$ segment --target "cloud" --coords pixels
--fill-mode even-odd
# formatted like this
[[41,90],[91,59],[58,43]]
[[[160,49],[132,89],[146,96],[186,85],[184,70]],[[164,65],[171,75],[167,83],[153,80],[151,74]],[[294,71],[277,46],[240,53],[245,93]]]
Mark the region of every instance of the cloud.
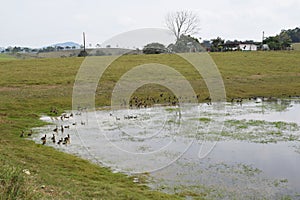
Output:
[[126,16],[118,16],[117,20],[118,24],[125,27],[129,27],[135,25],[136,25],[136,19],[135,21],[132,17]]
[[281,29],[294,28],[299,25],[300,14],[299,10],[300,6],[300,0],[253,0],[249,1],[233,0],[225,0],[221,1],[215,0],[206,1],[202,0],[160,0],[144,1],[136,0],[120,1],[88,0],[84,2],[67,0],[58,0],[46,1],[30,0],[22,1],[12,0],[2,2],[0,9],[3,21],[8,23],[1,23],[0,42],[0,46],[16,45],[31,46],[42,46],[57,42],[70,41],[81,42],[81,34],[84,30],[87,33],[89,42],[94,43],[100,43],[114,35],[135,29],[148,27],[165,28],[164,23],[164,17],[170,11],[174,11],[183,9],[190,10],[198,13],[200,17],[201,32],[195,37],[200,37],[204,39],[209,39],[220,36],[226,39],[248,39],[261,40],[262,30],[268,35],[279,33]]

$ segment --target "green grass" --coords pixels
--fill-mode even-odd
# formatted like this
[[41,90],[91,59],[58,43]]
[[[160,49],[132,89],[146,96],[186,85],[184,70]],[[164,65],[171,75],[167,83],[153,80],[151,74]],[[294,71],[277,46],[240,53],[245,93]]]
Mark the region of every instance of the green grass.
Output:
[[7,61],[12,60],[16,60],[16,58],[10,55],[5,54],[1,54],[0,52],[0,61]]
[[211,54],[213,58],[220,70],[225,84],[227,96],[228,98],[237,97],[265,96],[288,97],[289,95],[294,96],[300,95],[299,85],[300,87],[300,52],[293,51],[269,52],[261,52],[237,52],[219,53]]
[[[133,183],[131,179],[122,174],[112,174],[109,169],[103,168],[75,156],[60,152],[50,147],[47,147],[19,137],[21,130],[29,131],[30,128],[45,124],[37,119],[42,114],[49,114],[50,108],[55,106],[60,112],[71,109],[71,100],[72,88],[76,72],[83,59],[79,58],[68,58],[66,59],[50,59],[30,60],[0,61],[0,68],[1,72],[0,77],[0,131],[1,135],[0,140],[0,167],[7,163],[3,161],[9,161],[8,165],[12,168],[28,169],[31,173],[31,182],[25,181],[24,184],[35,188],[34,193],[44,199],[176,199],[177,197],[149,190],[146,186],[138,185]],[[13,193],[6,185],[0,187],[5,187],[3,196]],[[21,187],[23,193],[27,192],[25,188]],[[2,174],[5,170],[4,168],[0,168]],[[9,181],[9,176],[4,180]],[[40,188],[43,184],[46,188]],[[17,195],[19,200],[22,197]]]
[[[39,118],[43,113],[49,115],[50,107],[56,107],[60,112],[71,109],[72,103],[72,90],[75,77],[83,58],[32,59],[26,60],[10,60],[6,58],[0,58],[0,147],[0,166],[6,166],[10,169],[16,169],[13,173],[21,180],[16,193],[6,183],[13,179],[14,175],[1,176],[8,168],[0,168],[1,180],[1,198],[12,194],[21,200],[24,194],[31,194],[32,198],[53,199],[175,199],[180,197],[164,194],[150,190],[145,186],[134,184],[131,179],[124,175],[111,173],[109,169],[103,168],[75,156],[60,152],[50,147],[44,146],[19,137],[21,130],[29,131],[31,128],[43,125]],[[219,68],[224,81],[228,98],[237,97],[247,97],[259,95],[282,97],[300,95],[300,52],[244,52],[212,53],[211,55]],[[201,102],[209,95],[205,84],[201,76],[179,57],[174,55],[147,55],[135,56],[123,56],[107,70],[100,81],[96,96],[96,106],[109,105],[112,89],[122,74],[136,65],[151,62],[157,62],[174,67],[189,80],[196,93],[200,95]],[[173,95],[168,89],[156,85],[150,84],[138,89],[134,94],[142,98],[151,97],[158,98],[161,93],[166,97]],[[28,177],[24,176],[19,170],[28,169],[32,174]]]
[[39,194],[34,192],[34,188],[29,184],[25,184],[31,181],[30,180],[28,176],[19,168],[8,165],[2,165],[1,168],[2,168],[0,172],[0,192],[1,196],[0,199],[36,199],[40,197],[40,195]]

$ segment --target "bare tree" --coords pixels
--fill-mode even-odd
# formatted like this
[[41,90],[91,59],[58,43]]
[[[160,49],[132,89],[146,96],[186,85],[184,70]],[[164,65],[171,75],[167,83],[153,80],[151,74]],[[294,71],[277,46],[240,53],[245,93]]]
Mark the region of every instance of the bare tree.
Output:
[[178,11],[170,13],[166,16],[165,21],[168,28],[174,35],[176,38],[177,41],[183,33],[185,35],[190,35],[198,33],[199,29],[199,20],[198,15],[190,11],[180,10],[182,11]]

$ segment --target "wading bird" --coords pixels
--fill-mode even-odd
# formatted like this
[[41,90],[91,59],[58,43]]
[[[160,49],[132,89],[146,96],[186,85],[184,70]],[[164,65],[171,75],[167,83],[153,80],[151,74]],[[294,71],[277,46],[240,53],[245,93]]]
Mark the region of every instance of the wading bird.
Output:
[[47,138],[46,134],[44,134],[46,135],[41,138],[43,146],[44,145],[46,144],[46,138]]

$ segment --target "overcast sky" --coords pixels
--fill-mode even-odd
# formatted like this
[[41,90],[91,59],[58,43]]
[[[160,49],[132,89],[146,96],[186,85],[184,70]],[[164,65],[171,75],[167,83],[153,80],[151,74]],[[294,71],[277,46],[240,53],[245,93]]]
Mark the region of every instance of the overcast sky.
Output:
[[201,29],[199,33],[196,37],[204,39],[211,39],[219,36],[226,39],[237,39],[241,40],[250,39],[260,41],[262,37],[262,32],[265,31],[266,36],[278,34],[282,29],[296,28],[300,26],[300,0],[183,0],[110,0],[106,1],[102,0],[13,0],[0,0],[1,5],[0,10],[1,21],[0,42],[0,47],[15,46],[21,46],[38,47],[50,45],[56,43],[70,41],[81,43],[82,33],[85,30],[87,37],[87,42],[94,44],[101,43],[115,35],[128,31],[141,28],[165,28],[164,18],[168,12],[184,9],[196,12],[199,16]]

